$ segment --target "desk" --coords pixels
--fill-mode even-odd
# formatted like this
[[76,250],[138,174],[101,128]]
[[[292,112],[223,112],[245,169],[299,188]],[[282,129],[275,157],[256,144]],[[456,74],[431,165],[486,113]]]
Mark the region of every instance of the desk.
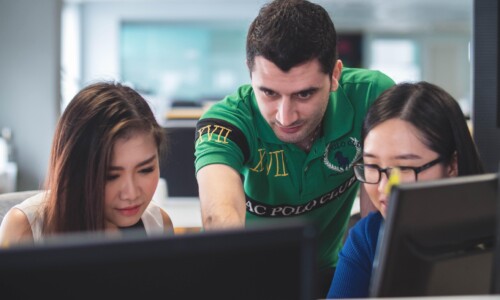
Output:
[[204,109],[200,107],[185,107],[181,108],[172,108],[171,110],[167,111],[165,115],[165,119],[170,120],[183,120],[190,119],[197,120],[200,118],[204,111]]
[[163,201],[155,201],[158,205],[166,211],[170,217],[174,226],[176,233],[181,233],[193,231],[198,231],[202,226],[200,204],[199,197],[169,197]]

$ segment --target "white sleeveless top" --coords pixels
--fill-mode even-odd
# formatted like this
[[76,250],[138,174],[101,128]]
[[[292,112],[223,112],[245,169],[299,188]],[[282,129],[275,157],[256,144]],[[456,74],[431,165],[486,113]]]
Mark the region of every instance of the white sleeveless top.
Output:
[[[31,227],[34,242],[38,242],[43,240],[42,232],[43,216],[43,204],[45,201],[45,196],[46,192],[42,192],[25,200],[19,204],[14,206],[16,208],[24,212],[27,217]],[[160,207],[151,201],[141,217],[147,235],[160,234],[164,232],[164,224]]]

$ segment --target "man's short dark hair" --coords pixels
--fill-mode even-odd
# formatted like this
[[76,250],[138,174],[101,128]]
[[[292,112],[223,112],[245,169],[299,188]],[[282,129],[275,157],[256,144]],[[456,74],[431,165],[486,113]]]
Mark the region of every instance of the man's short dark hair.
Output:
[[337,56],[336,46],[337,42],[337,37],[333,22],[325,9],[319,5],[303,0],[275,0],[263,6],[260,10],[258,15],[250,26],[247,37],[246,51],[247,55],[247,64],[250,70],[254,69],[255,56],[261,56],[277,65],[282,71],[287,72],[293,67],[315,58],[319,60],[323,73],[331,75]]

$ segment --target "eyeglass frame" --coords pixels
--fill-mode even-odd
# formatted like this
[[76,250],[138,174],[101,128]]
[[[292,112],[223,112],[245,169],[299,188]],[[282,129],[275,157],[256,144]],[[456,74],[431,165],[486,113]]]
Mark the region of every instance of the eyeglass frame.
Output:
[[367,182],[359,178],[355,169],[356,167],[361,166],[367,166],[363,163],[358,163],[354,164],[353,169],[357,180],[363,183],[370,184],[379,184],[382,178],[382,173],[384,173],[388,179],[392,170],[396,168],[408,170],[412,170],[415,175],[415,181],[418,181],[418,174],[426,170],[443,161],[443,157],[439,157],[419,167],[405,166],[399,166],[393,167],[381,168],[375,165],[368,164],[369,167],[378,171],[378,180],[375,182]]

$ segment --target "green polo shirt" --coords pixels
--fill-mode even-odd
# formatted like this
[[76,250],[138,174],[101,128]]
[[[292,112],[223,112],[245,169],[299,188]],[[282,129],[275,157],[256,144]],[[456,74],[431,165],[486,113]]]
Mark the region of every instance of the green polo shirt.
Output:
[[323,120],[323,132],[311,147],[310,152],[306,153],[295,145],[282,142],[276,136],[259,111],[252,87],[248,85],[241,86],[236,93],[228,96],[211,107],[198,121],[195,151],[195,163],[196,171],[209,164],[225,164],[232,167],[242,175],[246,197],[246,222],[295,218],[304,218],[315,223],[320,232],[319,241],[320,268],[335,267],[352,206],[358,190],[358,184],[353,173],[352,164],[363,155],[360,143],[360,137],[363,120],[368,108],[381,92],[394,84],[392,80],[381,72],[361,69],[344,68],[337,91],[331,93],[328,106]]

